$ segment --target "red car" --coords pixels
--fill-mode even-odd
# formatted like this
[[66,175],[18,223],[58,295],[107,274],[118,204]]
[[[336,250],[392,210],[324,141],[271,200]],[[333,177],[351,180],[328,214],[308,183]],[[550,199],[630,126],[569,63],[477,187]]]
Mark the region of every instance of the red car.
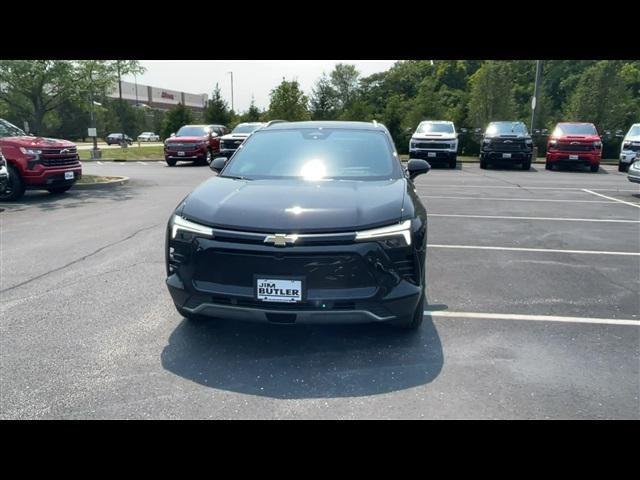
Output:
[[0,200],[16,200],[23,196],[26,189],[40,189],[47,190],[52,193],[61,193],[70,189],[77,180],[81,178],[82,170],[77,151],[76,145],[66,140],[28,136],[23,130],[0,118],[0,149],[7,162],[8,181],[6,187],[0,194]]
[[548,141],[546,159],[546,169],[551,170],[554,165],[580,165],[590,167],[592,172],[598,172],[602,154],[602,142],[595,126],[591,123],[584,123],[564,122],[557,124]]
[[165,146],[164,150],[166,163],[170,166],[175,166],[177,161],[184,160],[192,161],[203,164],[210,164],[214,157],[218,155],[220,151],[220,137],[228,133],[228,129],[222,125],[185,125],[179,129],[177,133],[165,140]]

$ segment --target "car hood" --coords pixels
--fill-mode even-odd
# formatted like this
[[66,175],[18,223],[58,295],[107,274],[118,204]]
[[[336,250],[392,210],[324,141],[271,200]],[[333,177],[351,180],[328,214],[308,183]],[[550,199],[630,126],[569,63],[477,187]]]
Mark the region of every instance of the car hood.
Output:
[[237,180],[221,177],[215,177],[202,184],[188,196],[177,210],[188,219],[210,226],[240,230],[275,233],[330,232],[359,230],[397,222],[401,220],[407,182],[403,179],[396,179],[380,181],[336,181],[306,182],[302,180]]
[[172,143],[195,142],[202,142],[207,140],[207,136],[184,136],[178,137],[177,135],[166,140],[167,143]]
[[228,134],[221,137],[221,140],[243,140],[247,138],[250,134],[248,133],[241,133],[237,134]]
[[4,144],[10,144],[22,147],[43,148],[73,148],[77,146],[70,141],[58,139],[40,137],[24,136],[19,136],[15,137],[6,137],[0,138],[0,142]]
[[454,140],[457,138],[456,134],[447,133],[443,134],[436,133],[434,134],[415,134],[412,136],[412,140]]
[[624,138],[623,143],[626,142],[640,142],[640,135],[636,135],[638,136],[628,136]]

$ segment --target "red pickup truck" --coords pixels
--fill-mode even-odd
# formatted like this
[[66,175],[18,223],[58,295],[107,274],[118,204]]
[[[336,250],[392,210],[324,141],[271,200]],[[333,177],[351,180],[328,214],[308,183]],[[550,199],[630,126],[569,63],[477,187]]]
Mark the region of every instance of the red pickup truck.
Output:
[[0,149],[7,162],[8,180],[7,186],[0,194],[0,200],[16,200],[23,196],[26,189],[36,189],[47,190],[52,193],[61,193],[70,189],[77,180],[81,178],[82,170],[77,151],[76,145],[66,140],[29,136],[23,131],[14,125],[0,118]]
[[166,163],[170,166],[175,166],[178,161],[183,160],[192,161],[203,164],[210,164],[214,157],[220,153],[220,137],[228,133],[228,129],[222,125],[185,125],[178,130],[178,132],[166,140],[164,150]]
[[546,159],[546,169],[551,170],[554,165],[581,165],[590,167],[592,173],[598,172],[602,154],[602,142],[595,126],[591,123],[585,123],[565,122],[557,124],[548,141]]

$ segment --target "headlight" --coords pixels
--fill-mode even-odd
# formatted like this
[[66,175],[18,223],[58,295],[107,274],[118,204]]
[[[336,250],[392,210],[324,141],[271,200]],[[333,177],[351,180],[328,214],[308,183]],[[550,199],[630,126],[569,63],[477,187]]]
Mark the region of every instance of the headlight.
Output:
[[593,144],[594,148],[602,148],[602,142],[600,141],[595,141]]
[[631,165],[630,169],[632,169],[636,171],[640,171],[640,161],[636,161]]
[[525,142],[526,145],[531,146],[533,143],[532,139],[526,139]]
[[209,227],[187,220],[177,215],[174,215],[172,225],[172,239],[176,238],[178,231],[182,231],[187,232],[204,235],[211,237],[213,237],[213,229]]
[[41,150],[24,148],[25,147],[20,147],[20,151],[24,154],[31,155],[39,155],[43,152]]
[[385,238],[398,236],[404,238],[406,245],[407,246],[411,245],[411,220],[406,220],[406,221],[396,224],[384,227],[360,231],[356,232],[355,241],[363,241],[381,238]]
[[410,142],[410,148],[417,148],[417,142],[412,142],[414,141]]
[[622,146],[622,150],[627,149],[631,146],[631,142],[625,141]]
[[551,141],[550,139],[549,145],[552,147],[556,147],[557,145],[557,140],[553,139]]

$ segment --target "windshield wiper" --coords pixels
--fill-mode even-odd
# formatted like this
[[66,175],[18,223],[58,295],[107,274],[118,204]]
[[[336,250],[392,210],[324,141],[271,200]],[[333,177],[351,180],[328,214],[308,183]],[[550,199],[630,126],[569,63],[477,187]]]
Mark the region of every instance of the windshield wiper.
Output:
[[236,179],[241,180],[247,180],[249,181],[253,179],[242,176],[224,175],[219,175],[219,177],[224,178]]

